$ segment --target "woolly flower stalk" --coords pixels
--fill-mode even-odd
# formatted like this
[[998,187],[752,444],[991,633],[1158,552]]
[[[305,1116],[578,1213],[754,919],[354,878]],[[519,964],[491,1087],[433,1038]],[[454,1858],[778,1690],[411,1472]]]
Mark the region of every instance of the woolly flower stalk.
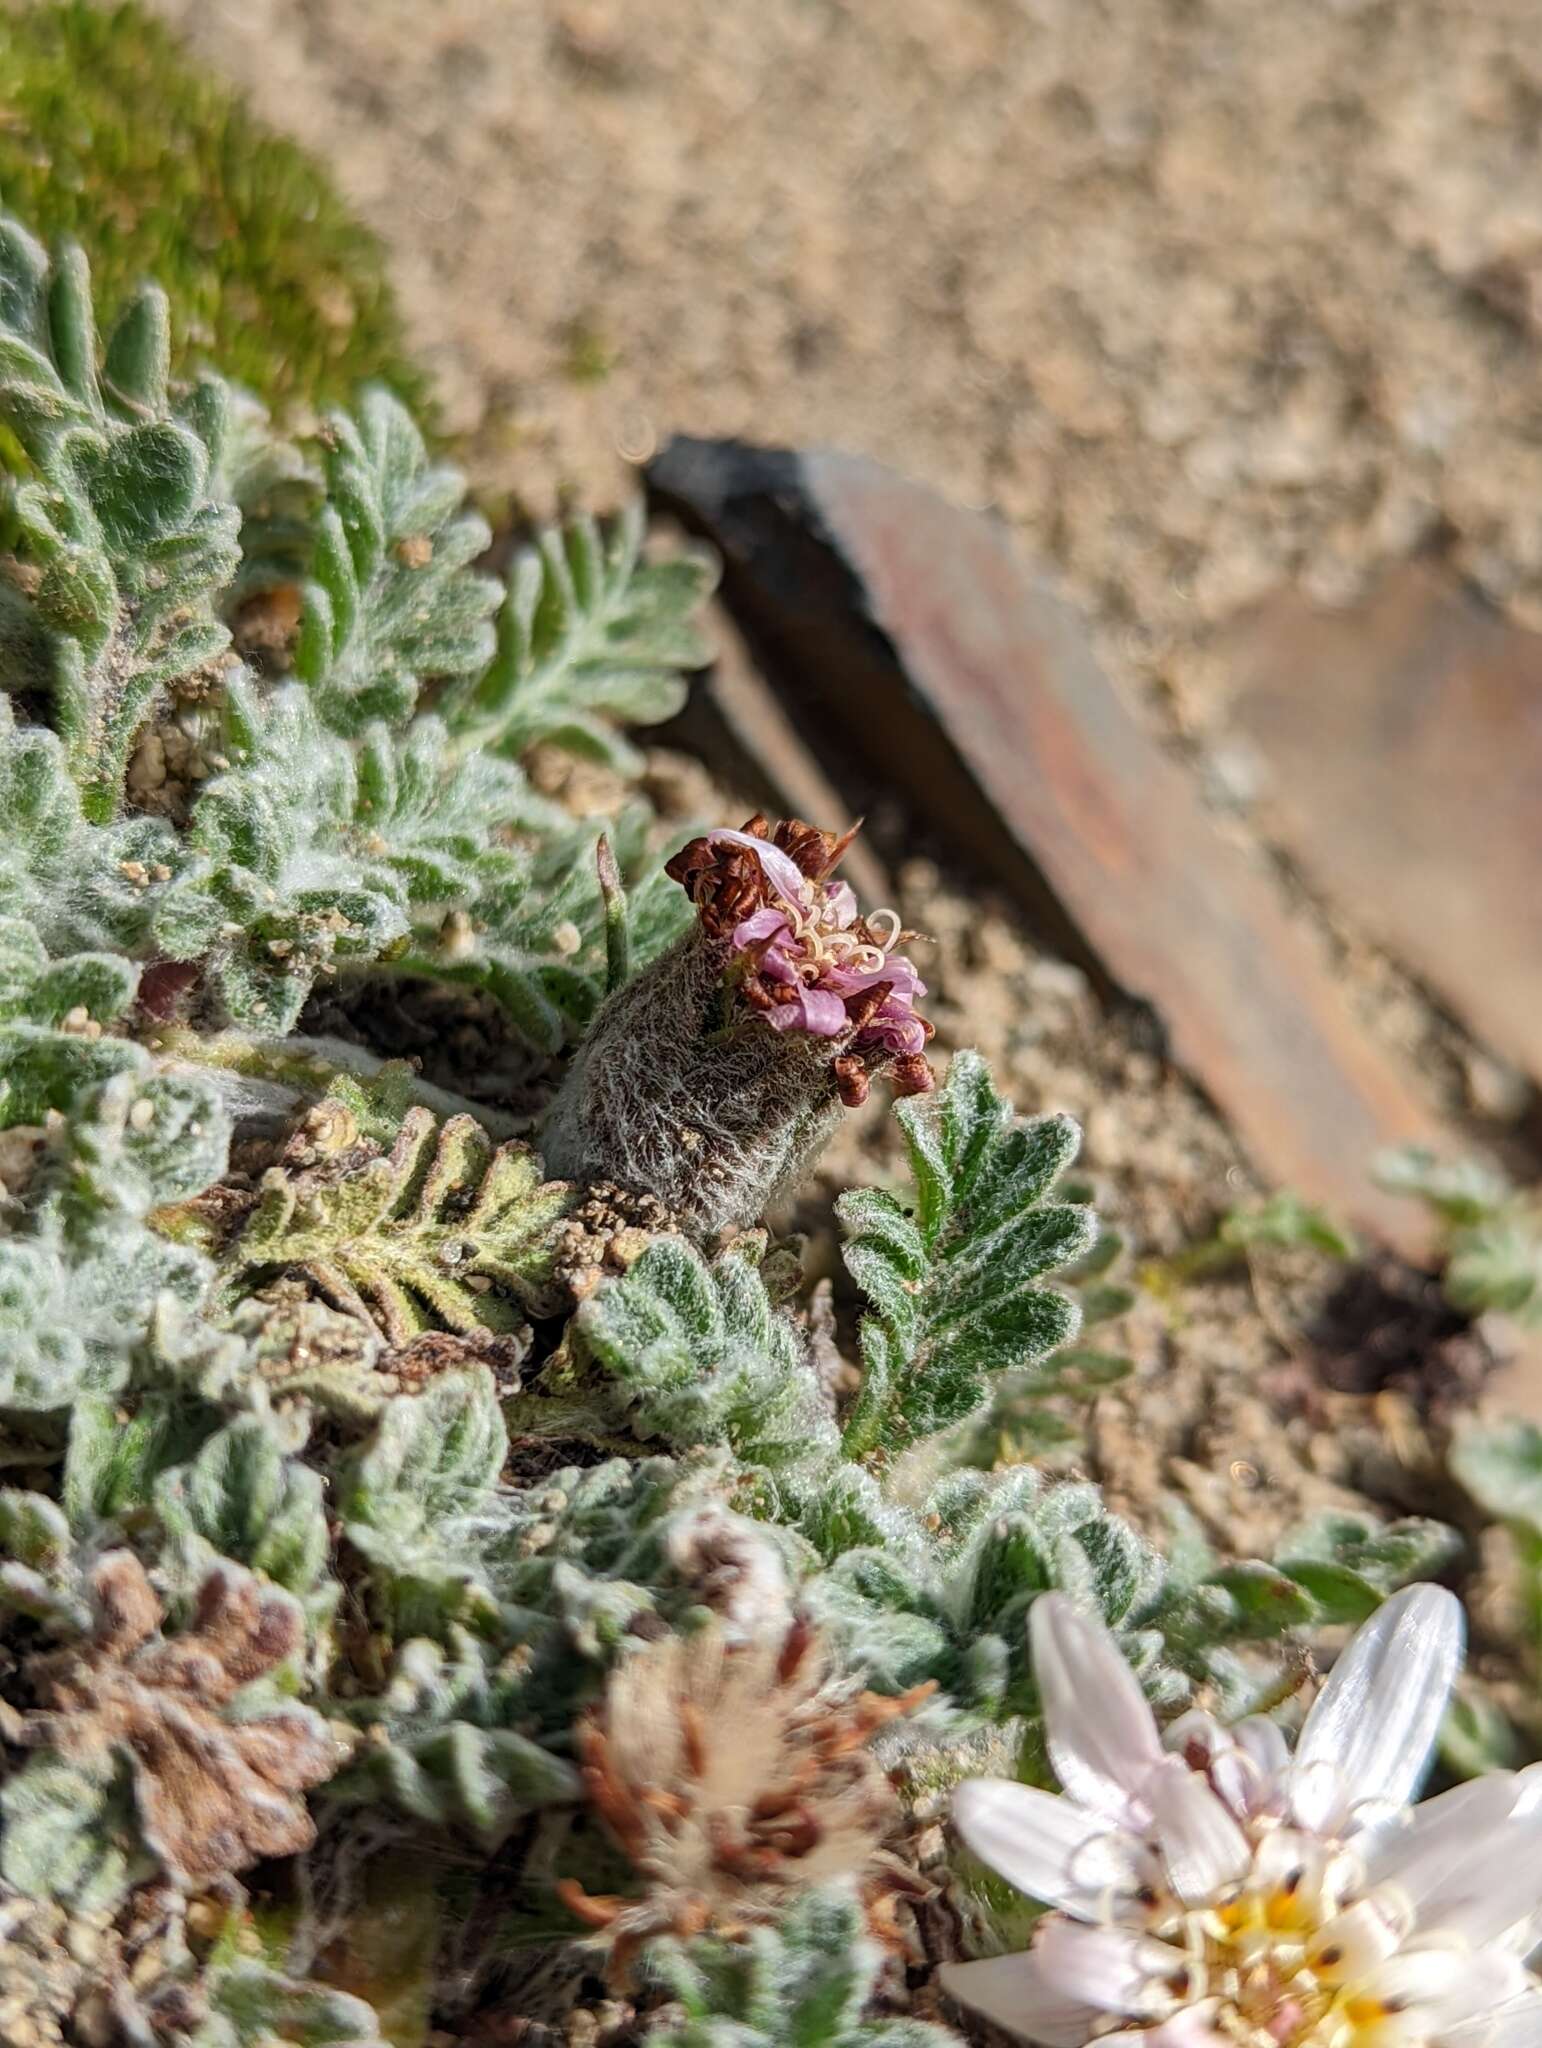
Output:
[[926,1093],[934,1083],[924,1052],[932,1028],[915,1008],[926,987],[902,947],[908,937],[893,910],[861,914],[853,891],[833,873],[850,840],[791,819],[774,828],[758,815],[741,830],[717,829],[688,843],[667,865],[697,910],[695,925],[675,946],[612,995],[598,1014],[553,1106],[543,1142],[548,1162],[559,1174],[646,1191],[668,1204],[687,1228],[700,1233],[749,1226],[807,1167],[841,1111],[861,1104],[879,1074],[900,1094]]
[[1201,1711],[1184,1715],[1162,1736],[1114,1640],[1058,1594],[1034,1603],[1030,1634],[1060,1797],[1016,1783],[977,1779],[958,1788],[954,1820],[967,1847],[1019,1890],[1050,1906],[1029,1952],[955,1966],[943,1974],[951,1996],[1017,2036],[1055,2048],[1116,2041],[1124,2048],[1532,2048],[1542,2043],[1542,1982],[1525,1967],[1542,1885],[1542,1796],[1532,1773],[1494,1773],[1412,1806],[1462,1655],[1462,1610],[1448,1591],[1420,1585],[1389,1599],[1353,1638],[1308,1714],[1293,1756],[1274,1722],[1252,1717],[1227,1730]]

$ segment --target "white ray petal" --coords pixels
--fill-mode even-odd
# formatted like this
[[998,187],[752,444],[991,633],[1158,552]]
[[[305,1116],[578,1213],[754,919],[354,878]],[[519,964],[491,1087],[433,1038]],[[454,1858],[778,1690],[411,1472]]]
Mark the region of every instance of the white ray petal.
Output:
[[1395,1882],[1416,1907],[1436,1881],[1451,1868],[1453,1857],[1486,1840],[1508,1820],[1517,1800],[1517,1781],[1513,1773],[1495,1772],[1459,1785],[1409,1810],[1392,1823],[1358,1837],[1356,1846],[1365,1863],[1367,1885]]
[[1492,1948],[1474,1952],[1454,1946],[1406,1950],[1390,1959],[1364,1980],[1363,1990],[1380,2000],[1405,2009],[1417,2009],[1430,2033],[1441,2032],[1507,2004],[1524,1990],[1530,1980],[1519,1959]]
[[1102,2015],[1085,2001],[1068,1999],[1045,1984],[1035,1955],[1024,1953],[944,1966],[939,1977],[945,1993],[991,2022],[1020,2037],[1045,2044],[1045,2048],[1082,2048]]
[[[1087,1880],[1105,1866],[1105,1858],[1086,1854],[1090,1846],[1109,1836],[1108,1821],[1079,1807],[1072,1799],[1006,1780],[976,1779],[963,1782],[954,1794],[953,1819],[960,1837],[974,1855],[1027,1896],[1072,1912],[1085,1912],[1097,1899]],[[1107,1861],[1104,1888],[1130,1869],[1114,1853]]]
[[1096,1926],[1054,1917],[1041,1922],[1032,1954],[1046,1985],[1069,2000],[1079,2000],[1107,2013],[1123,2013],[1134,2019],[1158,2017],[1175,2002],[1166,1984],[1187,1969],[1183,1951],[1123,1927]]
[[1396,1835],[1382,1837],[1367,1864],[1367,1883],[1406,1904],[1421,1934],[1454,1935],[1476,1945],[1496,1940],[1542,1906],[1542,1808],[1515,1814],[1516,1781],[1504,1772],[1453,1789],[1416,1810],[1410,1824]]
[[1175,1758],[1149,1775],[1145,1791],[1169,1884],[1174,1894],[1191,1907],[1214,1900],[1223,1889],[1241,1878],[1253,1860],[1250,1845],[1230,1813],[1204,1780]]
[[1309,1964],[1323,1982],[1342,1986],[1362,1979],[1387,1961],[1399,1950],[1398,1932],[1369,1900],[1360,1900],[1328,1921],[1309,1943],[1306,1951]]
[[1542,1989],[1531,1989],[1517,1999],[1441,2032],[1436,2048],[1542,2048]]
[[1144,1780],[1164,1756],[1155,1723],[1136,1678],[1106,1628],[1082,1615],[1065,1595],[1047,1592],[1034,1602],[1028,1618],[1034,1674],[1043,1703],[1047,1745],[1052,1764],[1065,1790],[1085,1808],[1121,1817],[1143,1816],[1139,1794]]
[[1338,1775],[1341,1799],[1350,1809],[1372,1801],[1402,1804],[1412,1795],[1422,1777],[1462,1657],[1463,1619],[1460,1602],[1446,1589],[1421,1584],[1392,1596],[1369,1618],[1343,1652],[1307,1718],[1296,1752],[1293,1794],[1299,1817],[1307,1824],[1324,1824],[1324,1768]]
[[1262,1715],[1253,1715],[1240,1720],[1232,1731],[1237,1744],[1252,1760],[1265,1786],[1272,1787],[1283,1779],[1290,1761],[1290,1753],[1283,1731],[1275,1722]]

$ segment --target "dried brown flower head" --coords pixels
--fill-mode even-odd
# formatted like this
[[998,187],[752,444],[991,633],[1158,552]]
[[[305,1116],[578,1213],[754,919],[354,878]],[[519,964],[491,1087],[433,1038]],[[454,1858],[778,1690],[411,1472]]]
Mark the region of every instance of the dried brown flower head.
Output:
[[820,1641],[800,1618],[785,1634],[737,1645],[717,1624],[690,1636],[670,1635],[631,1654],[612,1677],[604,1703],[579,1725],[578,1744],[588,1800],[644,1884],[638,1897],[593,1897],[569,1879],[558,1890],[575,1915],[612,1938],[612,1973],[622,1977],[638,1944],[664,1932],[688,1939],[709,1929],[728,1936],[775,1916],[791,1891],[844,1879],[860,1881],[876,1931],[890,1939],[895,1895],[922,1889],[911,1873],[879,1852],[898,1818],[898,1803],[886,1774],[867,1745],[879,1729],[930,1693],[930,1683],[891,1700],[836,1682]]
[[28,1668],[43,1708],[24,1722],[23,1737],[88,1763],[115,1749],[131,1759],[140,1828],[172,1880],[185,1889],[207,1884],[267,1857],[298,1853],[312,1845],[315,1833],[302,1793],[330,1777],[344,1759],[315,1716],[294,1706],[236,1720],[225,1713],[242,1688],[276,1668],[299,1646],[301,1623],[294,1606],[244,1573],[224,1566],[211,1572],[199,1590],[191,1629],[169,1638],[160,1634],[164,1610],[137,1556],[120,1549],[101,1558],[91,1581],[97,1623],[84,1644],[33,1659]]

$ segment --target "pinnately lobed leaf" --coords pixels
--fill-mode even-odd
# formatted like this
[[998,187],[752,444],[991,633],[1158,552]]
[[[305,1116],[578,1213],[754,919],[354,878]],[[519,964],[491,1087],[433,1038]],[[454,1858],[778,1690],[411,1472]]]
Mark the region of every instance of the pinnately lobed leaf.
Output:
[[89,1391],[109,1393],[126,1383],[130,1358],[164,1295],[195,1304],[208,1284],[209,1266],[196,1252],[168,1243],[147,1227],[145,1217],[156,1205],[216,1178],[224,1165],[229,1127],[211,1090],[200,1084],[132,1072],[119,1074],[74,1101],[74,1114],[37,1170],[18,1224],[0,1235],[0,1409],[47,1412],[64,1408]]
[[396,398],[378,386],[364,394],[355,417],[334,412],[321,432],[328,498],[315,523],[294,665],[321,717],[332,729],[353,735],[376,717],[398,725],[411,714],[426,678],[458,679],[486,669],[495,645],[491,617],[501,597],[498,583],[468,566],[487,548],[491,533],[479,515],[463,511],[464,481],[456,470],[431,463],[416,423]]
[[235,1301],[267,1273],[299,1271],[331,1301],[377,1324],[390,1341],[401,1345],[423,1330],[440,1327],[463,1333],[518,1328],[526,1312],[555,1306],[552,1229],[571,1205],[572,1192],[564,1183],[546,1182],[537,1156],[517,1141],[496,1146],[470,1115],[454,1116],[441,1126],[430,1110],[408,1109],[389,1154],[361,1159],[344,1170],[271,1168],[262,1181],[257,1205],[223,1262],[227,1297]]
[[618,728],[653,723],[674,715],[685,697],[680,673],[705,666],[708,650],[694,621],[715,580],[715,566],[703,555],[682,555],[656,565],[642,560],[643,513],[635,503],[607,530],[581,516],[562,531],[550,530],[517,556],[498,621],[496,654],[479,681],[452,683],[438,702],[463,748],[480,747],[515,756],[546,740],[626,773],[635,773],[641,761]]
[[166,381],[169,315],[163,293],[145,285],[110,338],[100,379],[88,270],[78,250],[53,263],[14,221],[0,222],[0,419],[16,437],[32,467],[32,477],[9,484],[9,511],[27,565],[31,604],[17,604],[14,583],[0,610],[0,657],[48,698],[86,817],[105,823],[119,814],[129,756],[137,731],[169,691],[222,664],[230,639],[218,602],[239,567],[239,511],[216,496],[213,485],[224,419],[219,386],[207,385],[196,418],[180,417]]
[[[85,260],[74,250],[51,259],[16,222],[0,221],[0,424],[19,452],[0,479],[0,872],[7,915],[34,917],[49,961],[115,949],[125,956],[121,981],[156,957],[197,970],[180,981],[240,1030],[277,1037],[291,1031],[319,978],[379,971],[486,991],[536,1057],[553,1057],[578,1038],[605,993],[609,951],[594,846],[605,830],[631,892],[625,923],[639,965],[672,940],[685,912],[678,892],[659,883],[666,847],[644,818],[577,819],[530,790],[516,759],[538,743],[603,758],[630,777],[642,766],[616,725],[668,716],[703,651],[693,620],[711,577],[703,560],[645,561],[638,510],[604,532],[587,519],[540,536],[517,559],[511,590],[474,565],[490,539],[457,471],[433,460],[402,403],[378,387],[321,426],[315,461],[274,434],[258,403],[206,374],[185,390],[172,384],[165,298],[147,286],[100,345]],[[31,1016],[6,1025],[12,1123],[41,1112],[133,1056],[30,1038]],[[258,673],[236,660],[232,621]],[[18,703],[47,724],[17,727]]]
[[883,1191],[853,1191],[836,1204],[846,1234],[845,1261],[872,1306],[861,1327],[865,1386],[845,1432],[848,1454],[930,1433],[969,1416],[980,1404],[994,1375],[1035,1365],[1076,1333],[1079,1315],[1070,1297],[1037,1284],[1046,1274],[1073,1264],[1092,1250],[1098,1229],[1090,1209],[1051,1198],[1054,1182],[1076,1157],[1080,1133],[1071,1118],[1051,1115],[1021,1123],[997,1093],[978,1054],[960,1051],[936,1096],[907,1099],[896,1107],[909,1149],[914,1195],[909,1206]]

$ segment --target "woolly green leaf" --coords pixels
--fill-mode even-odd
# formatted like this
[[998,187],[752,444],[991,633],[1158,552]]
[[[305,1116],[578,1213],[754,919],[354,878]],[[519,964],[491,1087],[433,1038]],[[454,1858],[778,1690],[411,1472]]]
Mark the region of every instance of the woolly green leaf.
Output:
[[507,1453],[507,1435],[489,1373],[480,1371],[441,1373],[418,1395],[398,1397],[386,1404],[367,1444],[347,1462],[339,1479],[339,1510],[352,1524],[403,1537],[475,1508],[495,1482]]
[[1524,1762],[1526,1753],[1515,1727],[1480,1682],[1469,1676],[1460,1682],[1442,1722],[1439,1739],[1439,1757],[1445,1768],[1458,1778],[1479,1777],[1491,1771],[1518,1769]]
[[318,519],[295,667],[323,717],[336,731],[355,733],[374,717],[398,723],[410,714],[425,681],[460,678],[482,671],[494,651],[492,616],[501,595],[498,584],[468,567],[489,545],[490,531],[480,516],[460,511],[465,482],[455,471],[431,465],[416,425],[393,395],[378,387],[364,394],[356,420],[338,412],[329,418],[323,440],[327,501]]
[[62,1491],[63,1504],[70,1528],[83,1543],[96,1544],[109,1526],[144,1516],[152,1504],[159,1476],[190,1456],[209,1424],[181,1402],[141,1398],[128,1415],[113,1401],[94,1395],[76,1400],[72,1409]]
[[883,1955],[865,1928],[862,1908],[854,1893],[835,1889],[796,1896],[776,1925],[751,1928],[740,1940],[701,1939],[689,1944],[666,1938],[650,1944],[645,1964],[682,2014],[655,2034],[659,2048],[948,2048],[956,2037],[940,2027],[909,2019],[863,2019],[864,2010],[875,1996]]
[[33,1897],[52,1897],[85,1914],[114,1908],[131,1886],[155,1873],[156,1865],[139,1844],[129,1770],[125,1760],[104,1758],[95,1766],[74,1763],[46,1750],[28,1760],[0,1786],[0,1874],[14,1889]]
[[243,1959],[211,1967],[206,1982],[209,2014],[186,2039],[186,2048],[391,2048],[371,2007],[362,1999],[321,1983],[294,1980],[262,1963]]
[[1459,1552],[1462,1543],[1456,1531],[1438,1521],[1411,1517],[1382,1524],[1367,1516],[1328,1511],[1286,1535],[1276,1553],[1276,1564],[1311,1595],[1322,1623],[1359,1623],[1390,1593],[1402,1586],[1439,1575]]
[[129,1041],[115,1038],[91,1038],[64,1030],[38,1028],[19,1022],[0,1022],[0,1128],[41,1123],[51,1111],[65,1111],[80,1093],[121,1074],[141,1074],[150,1064],[142,1049]]
[[[595,853],[602,826],[594,820],[544,832],[541,844],[523,860],[517,886],[489,879],[472,902],[473,915],[457,912],[417,921],[410,946],[392,959],[393,970],[484,991],[499,1003],[518,1036],[536,1051],[551,1057],[578,1039],[592,1020],[606,992],[611,948]],[[693,914],[688,899],[663,873],[664,850],[644,844],[642,809],[634,804],[610,824],[608,836],[619,858],[626,890],[626,950],[633,971],[647,965],[678,938]]]
[[[87,1391],[110,1392],[124,1385],[133,1348],[142,1339],[158,1298],[167,1292],[191,1304],[201,1297],[210,1269],[198,1254],[163,1240],[144,1227],[142,1214],[154,1203],[221,1172],[228,1127],[202,1085],[159,1077],[121,1075],[76,1101],[70,1121],[36,1172],[20,1227],[0,1241],[0,1406],[33,1411],[65,1407]],[[149,1119],[136,1118],[133,1105],[143,1098],[152,1106]],[[201,1136],[191,1127],[204,1118]]]
[[371,1804],[383,1797],[418,1821],[468,1832],[486,1854],[498,1849],[521,1817],[544,1806],[573,1802],[580,1792],[579,1779],[573,1768],[512,1729],[480,1729],[461,1721],[372,1750],[361,1765],[333,1786],[331,1795],[342,1804]]
[[225,1169],[231,1134],[230,1118],[211,1085],[194,1078],[129,1074],[117,1074],[77,1108],[71,1121],[67,1159],[71,1200],[94,1211],[113,1210],[140,1217],[156,1207],[195,1195],[219,1179]]
[[[204,956],[234,1023],[271,1031],[289,1030],[316,977],[349,963],[389,961],[391,972],[485,988],[503,1002],[523,1037],[553,1051],[586,1022],[600,996],[598,887],[590,855],[596,827],[580,827],[531,792],[517,767],[495,759],[456,760],[439,720],[420,717],[403,736],[371,722],[352,747],[326,734],[310,695],[292,686],[261,702],[245,682],[228,686],[226,751],[235,765],[204,787],[193,812],[188,839],[198,858],[159,901],[154,929],[161,948],[179,959]],[[516,833],[538,839],[535,854],[516,841]]]
[[404,893],[396,877],[356,857],[353,845],[359,788],[352,754],[328,739],[306,695],[291,687],[260,704],[246,685],[234,680],[228,687],[229,748],[237,764],[205,786],[193,809],[187,837],[198,861],[173,883],[156,911],[156,938],[175,959],[208,956],[208,971],[236,1024],[281,1033],[291,1029],[316,974],[343,959],[375,957],[408,933]]
[[1076,1307],[1066,1296],[1035,1284],[1046,1274],[1087,1256],[1098,1231],[1089,1209],[1048,1199],[1056,1179],[1075,1156],[1080,1136],[1071,1119],[1053,1115],[1021,1124],[995,1090],[978,1054],[959,1053],[936,1097],[905,1100],[897,1110],[907,1138],[916,1200],[909,1211],[888,1195],[861,1191],[843,1196],[836,1206],[847,1234],[845,1262],[872,1305],[863,1327],[864,1387],[846,1431],[847,1454],[938,1430],[978,1409],[994,1374],[1036,1367],[1079,1326]]
[[518,1142],[496,1146],[470,1116],[454,1116],[441,1127],[430,1110],[410,1108],[388,1155],[368,1159],[352,1170],[272,1168],[263,1178],[258,1204],[224,1260],[226,1294],[232,1300],[249,1291],[261,1274],[287,1270],[303,1272],[326,1297],[371,1319],[397,1344],[428,1328],[512,1330],[520,1326],[524,1312],[553,1306],[553,1228],[572,1203],[567,1184],[543,1181],[539,1157]]
[[170,877],[182,860],[169,828],[161,820],[135,818],[104,829],[88,826],[58,736],[41,728],[18,725],[9,699],[0,691],[0,897],[8,917],[30,923],[50,959],[68,965],[68,955],[125,952],[141,943],[162,886],[156,875]]
[[102,822],[118,815],[132,741],[167,689],[223,657],[229,639],[216,607],[238,564],[239,511],[211,495],[210,449],[189,426],[166,415],[164,301],[154,292],[143,295],[116,333],[101,384],[97,380],[88,273],[78,251],[63,254],[51,280],[11,230],[11,288],[0,302],[0,410],[37,470],[39,480],[8,483],[9,510],[24,563],[35,572],[31,625],[13,596],[7,600],[3,635],[47,696],[86,815]]
[[197,1257],[167,1244],[126,1218],[66,1235],[54,1216],[42,1219],[33,1236],[0,1239],[0,1408],[42,1412],[66,1407],[90,1390],[109,1392],[125,1384],[131,1351],[144,1332],[157,1296],[166,1288],[192,1302],[200,1294],[207,1268]]
[[571,1326],[581,1358],[602,1375],[605,1394],[636,1433],[685,1446],[726,1441],[746,1461],[775,1468],[800,1462],[831,1443],[831,1426],[794,1325],[775,1310],[749,1250],[737,1246],[710,1263],[684,1238],[663,1235],[652,1242],[626,1274],[607,1279],[581,1307]]
[[1453,1306],[1472,1316],[1492,1310],[1511,1317],[1525,1327],[1542,1327],[1542,1201],[1535,1192],[1517,1192],[1501,1175],[1473,1160],[1442,1163],[1431,1153],[1416,1147],[1386,1155],[1378,1162],[1377,1175],[1383,1186],[1419,1197],[1443,1226],[1445,1258],[1444,1289]]
[[90,1625],[90,1605],[75,1555],[70,1525],[60,1508],[44,1494],[16,1489],[0,1490],[0,1608],[31,1617],[53,1634],[77,1633]]
[[544,533],[515,560],[498,625],[496,653],[484,676],[444,691],[437,703],[462,745],[517,755],[546,740],[630,774],[641,764],[617,728],[658,722],[678,712],[686,690],[679,671],[703,667],[708,654],[695,620],[716,576],[714,566],[702,556],[681,556],[658,564],[642,562],[643,508],[634,502],[606,532],[587,519]]
[[1470,1423],[1460,1430],[1450,1455],[1451,1469],[1458,1480],[1488,1514],[1520,1524],[1542,1537],[1542,1429],[1522,1418],[1508,1418],[1492,1423]]
[[1255,1209],[1231,1211],[1221,1222],[1217,1235],[1222,1243],[1244,1249],[1258,1246],[1313,1251],[1340,1261],[1355,1257],[1359,1249],[1355,1237],[1324,1208],[1287,1191],[1279,1191]]
[[1482,1224],[1504,1211],[1514,1193],[1502,1175],[1473,1158],[1444,1162],[1426,1148],[1412,1146],[1384,1154],[1376,1161],[1376,1178],[1381,1186],[1420,1198],[1442,1221],[1457,1226]]
[[[156,286],[145,284],[130,300],[116,322],[105,351],[104,378],[118,402],[133,411],[155,413],[163,411],[167,401],[170,352],[170,309],[166,294]],[[89,318],[89,298],[82,309]]]
[[208,1438],[190,1464],[163,1475],[154,1492],[157,1512],[168,1534],[185,1545],[197,1538],[218,1556],[237,1560],[305,1601],[313,1594],[326,1567],[329,1543],[322,1476],[285,1455],[268,1426],[255,1416],[242,1418]]

